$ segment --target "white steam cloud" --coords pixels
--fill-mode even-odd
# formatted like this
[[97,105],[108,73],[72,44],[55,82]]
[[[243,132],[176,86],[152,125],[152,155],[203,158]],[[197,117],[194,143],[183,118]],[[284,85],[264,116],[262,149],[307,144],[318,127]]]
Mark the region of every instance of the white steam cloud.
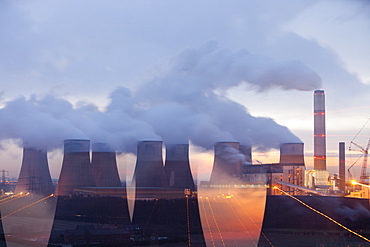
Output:
[[262,91],[275,88],[287,90],[313,90],[320,87],[321,79],[317,74],[298,61],[277,61],[270,58],[254,55],[244,50],[234,51],[220,48],[214,40],[196,49],[186,49],[171,59],[167,69],[160,75],[145,81],[135,92],[123,87],[117,89],[110,94],[111,101],[104,111],[99,111],[97,107],[91,104],[75,107],[68,101],[52,95],[34,96],[29,99],[20,98],[6,103],[0,111],[0,138],[22,140],[39,149],[50,150],[61,147],[65,138],[87,138],[95,142],[107,142],[118,151],[127,152],[136,152],[136,142],[140,140],[163,139],[165,143],[190,143],[208,149],[212,148],[215,143],[221,141],[238,141],[242,144],[248,144],[262,150],[278,147],[280,143],[300,141],[285,127],[279,125],[270,118],[254,117],[250,115],[245,107],[223,96],[223,92],[242,83],[249,84],[253,90]]

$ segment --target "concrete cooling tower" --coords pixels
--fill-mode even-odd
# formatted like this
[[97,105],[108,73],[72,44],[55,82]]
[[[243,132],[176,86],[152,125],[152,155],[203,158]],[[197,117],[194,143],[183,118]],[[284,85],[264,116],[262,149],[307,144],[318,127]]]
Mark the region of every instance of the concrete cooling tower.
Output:
[[280,163],[283,164],[289,164],[304,165],[304,144],[302,143],[284,143],[280,145]]
[[25,192],[26,193],[28,192],[34,194],[50,195],[50,194],[54,193],[54,188],[52,182],[48,165],[47,157],[47,153],[44,151],[34,149],[28,147],[24,147],[23,152],[23,156],[21,169],[17,184],[15,189],[15,193]]
[[189,156],[189,144],[175,144],[173,145],[166,145],[166,153],[165,170],[169,184],[169,187],[183,189],[187,188],[188,189],[195,190],[195,186],[193,178],[190,167]]
[[77,189],[81,187],[88,187],[95,186],[92,169],[90,162],[90,140],[64,140],[64,156],[60,175],[57,190],[57,195],[65,196],[74,194],[74,189]]
[[138,143],[137,152],[137,160],[135,169],[134,173],[133,184],[137,187],[135,188],[142,187],[152,188],[155,187],[168,187],[168,184],[163,164],[162,151],[162,141],[142,141]]
[[242,155],[239,150],[239,142],[220,142],[215,144],[215,149],[214,164],[210,179],[210,182],[214,183],[223,182],[227,182],[236,178],[240,177],[242,170],[241,166],[242,166],[241,162],[243,159]]
[[239,149],[241,153],[245,156],[245,162],[251,164],[252,164],[252,147],[248,145],[239,145]]
[[108,144],[104,143],[94,143],[92,146],[92,166],[94,179],[96,187],[121,187],[122,185],[119,176],[117,166],[116,158],[116,154],[114,150],[110,148]]

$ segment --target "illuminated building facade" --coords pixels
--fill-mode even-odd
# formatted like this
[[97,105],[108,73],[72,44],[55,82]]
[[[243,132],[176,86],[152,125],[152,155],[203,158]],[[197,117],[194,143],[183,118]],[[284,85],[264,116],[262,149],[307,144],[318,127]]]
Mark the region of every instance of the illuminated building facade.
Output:
[[326,170],[326,138],[325,115],[325,97],[324,90],[315,90],[314,93],[314,170]]

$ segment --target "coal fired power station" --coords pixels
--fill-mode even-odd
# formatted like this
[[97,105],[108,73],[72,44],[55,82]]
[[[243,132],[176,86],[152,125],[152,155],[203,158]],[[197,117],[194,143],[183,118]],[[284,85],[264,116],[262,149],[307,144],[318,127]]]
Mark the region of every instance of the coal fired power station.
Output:
[[[202,146],[189,137],[177,142],[163,135],[163,141],[157,134],[150,139],[142,139],[135,143],[122,139],[112,139],[108,142],[97,142],[93,139],[65,139],[61,170],[57,184],[53,185],[48,165],[47,152],[36,148],[25,142],[21,167],[14,194],[2,194],[0,206],[0,226],[4,228],[2,236],[10,247],[12,241],[33,247],[35,242],[42,242],[42,246],[158,246],[162,244],[169,246],[282,246],[286,247],[307,246],[369,246],[354,233],[362,234],[370,240],[370,210],[368,198],[351,196],[365,191],[355,191],[357,184],[351,192],[345,180],[345,142],[339,142],[339,174],[332,177],[327,169],[326,158],[325,95],[323,90],[315,90],[314,95],[314,128],[313,169],[306,169],[304,144],[299,139],[285,138],[274,140],[270,147],[280,151],[280,157],[273,152],[253,154],[254,159],[265,155],[267,161],[276,158],[275,163],[264,163],[252,159],[252,151],[268,149],[253,138],[237,138],[227,135],[218,136],[219,142],[205,146],[208,154],[191,159],[189,148],[192,144]],[[200,173],[209,177],[209,181],[195,181],[191,167],[199,167]],[[122,158],[128,160],[128,173],[118,165]],[[340,225],[347,225],[353,232],[347,230]],[[118,156],[122,150],[131,152]],[[22,229],[27,225],[27,233]],[[212,158],[212,145],[214,149]]]

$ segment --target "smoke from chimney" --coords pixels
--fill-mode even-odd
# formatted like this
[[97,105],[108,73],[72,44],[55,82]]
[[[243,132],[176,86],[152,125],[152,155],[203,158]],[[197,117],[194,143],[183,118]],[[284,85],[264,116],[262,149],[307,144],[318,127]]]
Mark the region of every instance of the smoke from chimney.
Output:
[[102,111],[93,104],[80,103],[76,106],[65,100],[52,95],[34,95],[29,99],[21,98],[8,102],[0,110],[0,139],[16,139],[29,142],[35,149],[50,150],[60,148],[63,140],[71,138],[89,139],[93,142],[107,142],[115,151],[136,153],[136,141],[151,139],[162,140],[170,144],[190,142],[194,145],[210,150],[217,141],[224,140],[240,140],[242,144],[253,145],[256,149],[265,150],[272,148],[279,148],[280,143],[291,142],[300,142],[298,138],[285,127],[278,124],[270,118],[251,116],[244,106],[231,100],[225,96],[228,89],[243,84],[251,86],[252,90],[261,91],[277,88],[288,90],[312,90],[320,86],[321,80],[317,74],[298,61],[279,61],[266,57],[254,55],[245,50],[234,51],[220,48],[217,42],[211,41],[198,48],[185,49],[169,60],[167,68],[143,82],[134,91],[121,87],[112,92],[110,96],[111,103]]

